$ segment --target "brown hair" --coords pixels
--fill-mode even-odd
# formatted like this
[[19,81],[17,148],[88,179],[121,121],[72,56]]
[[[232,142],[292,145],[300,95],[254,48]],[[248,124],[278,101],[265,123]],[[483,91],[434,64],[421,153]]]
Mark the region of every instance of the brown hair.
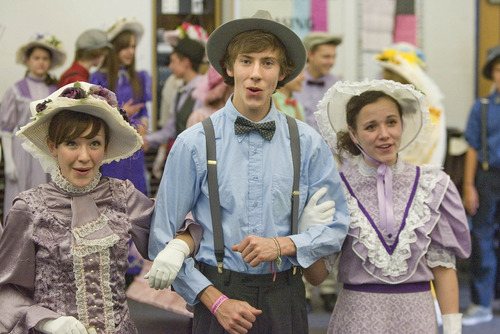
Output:
[[[118,54],[121,50],[127,48],[130,44],[131,39],[134,34],[132,31],[124,30],[111,41],[113,48],[108,53],[101,67],[107,69],[107,79],[108,89],[115,92],[118,78],[119,63]],[[142,88],[135,70],[135,57],[134,57],[131,64],[125,68],[129,76],[135,99],[142,99]]]
[[80,112],[69,110],[62,110],[53,117],[50,122],[48,132],[48,139],[57,147],[63,142],[76,139],[90,127],[91,129],[90,133],[84,138],[89,139],[95,137],[102,128],[104,128],[105,138],[105,148],[107,148],[110,138],[110,133],[108,125],[102,119],[92,115]]
[[92,60],[107,54],[109,48],[105,47],[102,48],[90,50],[86,50],[82,49],[76,50],[75,55],[75,61],[83,61]]
[[[346,122],[348,126],[356,131],[357,130],[356,123],[358,115],[362,108],[369,104],[375,103],[380,99],[387,99],[393,102],[397,107],[400,116],[402,119],[402,108],[399,102],[393,97],[382,91],[369,90],[351,97],[346,106]],[[344,151],[356,156],[361,154],[360,150],[353,141],[350,136],[348,131],[339,131],[337,134],[337,146],[340,160]]]
[[[286,79],[296,67],[290,56],[287,53],[286,49],[282,42],[273,34],[260,30],[249,30],[241,33],[232,38],[228,45],[225,53],[223,57],[219,62],[222,68],[222,75],[226,84],[230,86],[234,86],[234,77],[230,77],[226,72],[226,68],[232,70],[236,57],[240,54],[262,52],[270,49],[273,51],[278,51],[278,59],[280,67],[280,75],[284,74]],[[284,85],[282,81],[279,81],[277,87],[278,89]]]

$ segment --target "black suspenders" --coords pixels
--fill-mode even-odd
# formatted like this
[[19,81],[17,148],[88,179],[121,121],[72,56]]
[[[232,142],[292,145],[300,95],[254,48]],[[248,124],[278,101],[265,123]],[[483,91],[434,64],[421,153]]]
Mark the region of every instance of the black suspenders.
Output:
[[487,98],[482,98],[481,101],[482,106],[481,113],[481,132],[482,154],[482,167],[485,172],[489,169],[488,157],[487,134],[487,116],[489,101]]
[[[209,191],[209,197],[213,229],[214,243],[214,251],[218,265],[218,271],[220,275],[223,270],[224,248],[223,232],[222,228],[220,203],[218,187],[215,136],[212,122],[210,117],[201,122],[205,130],[207,161],[207,179]],[[300,170],[300,142],[297,124],[295,119],[286,115],[290,134],[290,141],[293,164],[294,172],[293,189],[291,198],[292,202],[291,234],[297,234],[298,227],[299,192]]]

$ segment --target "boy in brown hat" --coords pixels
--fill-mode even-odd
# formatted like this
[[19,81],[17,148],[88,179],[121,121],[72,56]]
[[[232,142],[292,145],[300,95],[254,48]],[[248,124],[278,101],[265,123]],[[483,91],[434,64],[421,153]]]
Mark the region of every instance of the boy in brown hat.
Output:
[[[234,333],[306,333],[308,329],[302,270],[326,255],[340,250],[349,221],[346,201],[331,152],[319,134],[304,123],[289,119],[275,108],[271,98],[276,89],[296,77],[303,69],[306,53],[300,38],[290,29],[274,21],[267,11],[259,11],[251,18],[233,20],[221,26],[212,33],[207,44],[207,54],[212,66],[223,76],[226,83],[234,88],[234,92],[223,108],[211,115],[208,119],[189,128],[179,135],[169,155],[158,194],[150,237],[149,254],[155,260],[149,276],[151,287],[162,287],[162,278],[169,273],[163,267],[169,260],[162,250],[175,235],[175,228],[190,210],[203,230],[198,252],[194,259],[185,260],[173,285],[176,291],[194,306],[193,333],[219,333],[223,330]],[[322,186],[327,188],[320,211],[334,201],[336,210],[317,226],[306,212],[305,204]],[[297,227],[298,213],[302,215]],[[297,161],[294,169],[293,156]]]

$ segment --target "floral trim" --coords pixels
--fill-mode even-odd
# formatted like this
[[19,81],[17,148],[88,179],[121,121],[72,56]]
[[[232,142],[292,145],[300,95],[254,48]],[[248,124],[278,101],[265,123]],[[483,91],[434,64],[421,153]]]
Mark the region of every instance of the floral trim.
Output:
[[[82,88],[80,82],[75,82],[72,87],[68,87],[64,89],[58,97],[63,97],[77,100],[81,99],[85,99],[91,96],[97,99],[102,100],[108,103],[112,108],[116,108],[122,115],[126,115],[126,112],[119,108],[117,100],[115,93],[101,86],[95,85],[90,86],[88,93]],[[50,98],[42,102],[37,104],[35,109],[38,114],[42,112],[47,108],[49,103],[53,102]]]
[[113,307],[113,301],[112,292],[110,284],[110,253],[109,248],[101,251],[99,255],[100,255],[100,278],[101,284],[100,286],[103,297],[103,301],[105,324],[105,333],[115,333],[115,327]]
[[102,175],[100,172],[97,173],[89,184],[85,187],[79,187],[75,186],[66,179],[62,174],[59,168],[55,169],[52,169],[51,174],[52,181],[61,189],[67,192],[75,194],[85,194],[90,192],[96,187],[100,180]]
[[[409,268],[408,261],[412,256],[411,245],[417,241],[417,237],[416,230],[428,224],[431,218],[431,211],[427,203],[431,201],[433,196],[432,191],[442,177],[439,173],[429,173],[429,168],[422,168],[422,172],[413,203],[411,204],[405,226],[401,231],[399,237],[399,241],[392,255],[387,252],[376,232],[372,227],[369,221],[359,208],[357,200],[350,195],[345,184],[343,184],[346,195],[348,206],[351,213],[351,225],[348,233],[354,238],[352,249],[363,262],[363,266],[371,276],[376,276],[370,269],[370,263],[381,271],[383,276],[393,278],[404,276],[401,280],[405,280],[408,274],[413,273],[416,269],[417,265],[413,268]],[[361,254],[356,251],[355,245],[360,243],[368,250],[367,255],[367,259]],[[431,240],[427,234],[427,244],[420,257],[422,257],[426,252]],[[380,277],[377,278],[388,283],[395,283]],[[431,224],[436,224],[439,217]],[[364,168],[359,168],[361,172]],[[355,233],[353,230],[360,231]],[[419,260],[414,263],[418,264]]]
[[376,55],[376,59],[382,61],[386,61],[391,62],[398,65],[401,63],[401,59],[405,59],[407,62],[413,66],[425,67],[424,63],[419,57],[416,52],[412,50],[404,52],[405,51],[401,51],[394,49],[390,48],[385,50],[380,54]]
[[59,50],[62,48],[62,42],[55,37],[55,36],[48,34],[37,34],[33,39],[33,41],[40,42],[50,45],[55,48]]

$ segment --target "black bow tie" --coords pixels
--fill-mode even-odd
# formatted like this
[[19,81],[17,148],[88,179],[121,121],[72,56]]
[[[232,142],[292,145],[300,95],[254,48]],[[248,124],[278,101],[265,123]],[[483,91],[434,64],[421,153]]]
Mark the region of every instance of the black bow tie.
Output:
[[311,85],[323,87],[325,84],[325,82],[323,81],[317,81],[311,80],[307,80],[306,84]]
[[263,138],[269,141],[271,140],[275,132],[276,128],[275,122],[271,121],[263,123],[256,123],[239,116],[238,116],[234,124],[235,130],[235,134],[239,135],[244,134],[250,131],[255,130],[259,132]]

